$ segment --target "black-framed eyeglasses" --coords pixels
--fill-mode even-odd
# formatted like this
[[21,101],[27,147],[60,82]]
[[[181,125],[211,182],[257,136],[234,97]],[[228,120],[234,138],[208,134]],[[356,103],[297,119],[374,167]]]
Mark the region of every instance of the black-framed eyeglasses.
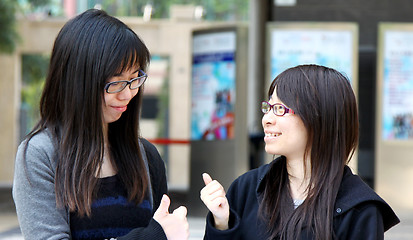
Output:
[[288,108],[284,105],[280,103],[276,103],[272,105],[268,102],[267,101],[263,101],[261,104],[261,110],[264,114],[268,113],[271,109],[273,109],[273,113],[278,116],[283,116],[287,113],[295,114],[294,113],[294,111],[292,109]]
[[126,80],[117,81],[113,82],[107,83],[104,88],[107,93],[116,93],[120,92],[124,89],[129,85],[129,88],[132,90],[139,88],[146,80],[148,76],[144,71],[140,70],[139,71],[139,76],[128,81]]

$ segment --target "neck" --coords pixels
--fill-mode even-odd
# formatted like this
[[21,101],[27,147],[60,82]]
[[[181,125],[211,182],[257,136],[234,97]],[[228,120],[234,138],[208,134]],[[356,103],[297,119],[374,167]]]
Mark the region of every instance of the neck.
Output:
[[304,200],[307,196],[307,192],[311,174],[310,162],[309,159],[305,159],[306,163],[304,166],[304,159],[301,158],[297,159],[287,159],[287,170],[289,178],[291,196],[293,199],[297,199]]
[[109,148],[108,131],[108,124],[104,124],[103,128],[104,146],[104,153],[101,167],[100,172],[96,173],[97,177],[101,178],[115,175],[116,173],[116,171],[113,165],[112,166],[112,161]]

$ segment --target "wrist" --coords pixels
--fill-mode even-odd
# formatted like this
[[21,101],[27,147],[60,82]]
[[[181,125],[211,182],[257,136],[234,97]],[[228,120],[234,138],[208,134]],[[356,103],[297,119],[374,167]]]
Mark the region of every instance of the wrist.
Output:
[[229,223],[228,225],[229,219],[230,218],[220,219],[214,217],[214,220],[215,228],[219,230],[225,230],[229,229]]

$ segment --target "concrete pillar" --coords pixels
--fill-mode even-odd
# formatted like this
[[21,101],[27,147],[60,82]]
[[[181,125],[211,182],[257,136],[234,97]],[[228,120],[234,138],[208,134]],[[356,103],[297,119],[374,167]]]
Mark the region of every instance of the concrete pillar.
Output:
[[0,185],[5,186],[11,186],[13,177],[15,154],[19,140],[18,136],[18,115],[20,103],[20,81],[15,80],[20,78],[20,61],[19,55],[16,53],[12,55],[0,55],[0,72],[2,73],[0,76],[0,148]]
[[247,121],[249,134],[254,134],[262,132],[261,121],[261,114],[259,110],[259,103],[266,97],[265,94],[267,90],[265,84],[265,69],[266,61],[265,52],[266,46],[265,42],[266,30],[266,24],[268,17],[266,8],[268,8],[266,1],[249,1],[250,6],[249,33],[248,56],[249,54],[248,73],[248,98],[247,112],[248,122]]

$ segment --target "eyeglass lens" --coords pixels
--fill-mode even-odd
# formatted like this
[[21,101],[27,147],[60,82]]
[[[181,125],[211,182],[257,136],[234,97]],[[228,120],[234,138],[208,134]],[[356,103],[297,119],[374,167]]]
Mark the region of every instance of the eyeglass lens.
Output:
[[112,93],[120,92],[121,91],[129,84],[130,84],[130,89],[136,89],[140,87],[143,83],[146,80],[147,76],[142,70],[139,77],[135,78],[130,81],[119,81],[110,83],[107,88],[107,92]]
[[280,104],[277,104],[271,105],[267,102],[263,101],[265,102],[262,102],[262,106],[261,109],[263,113],[268,113],[273,107],[273,111],[275,115],[281,116],[285,114],[286,110],[284,106]]
[[130,87],[131,89],[135,89],[139,87],[140,87],[143,82],[144,78],[145,77],[141,76],[140,77],[133,79],[130,83]]
[[271,106],[266,102],[262,102],[262,104],[261,109],[263,113],[268,113],[270,110]]
[[276,104],[273,106],[273,110],[276,115],[284,115],[285,111],[285,110],[284,106]]

